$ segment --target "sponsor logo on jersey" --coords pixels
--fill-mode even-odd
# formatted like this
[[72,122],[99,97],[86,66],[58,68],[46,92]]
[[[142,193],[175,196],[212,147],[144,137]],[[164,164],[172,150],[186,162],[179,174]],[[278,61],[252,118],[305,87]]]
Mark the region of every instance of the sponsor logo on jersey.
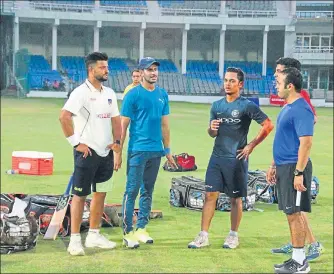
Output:
[[103,114],[98,114],[97,117],[102,119],[111,118],[111,113],[101,113]]

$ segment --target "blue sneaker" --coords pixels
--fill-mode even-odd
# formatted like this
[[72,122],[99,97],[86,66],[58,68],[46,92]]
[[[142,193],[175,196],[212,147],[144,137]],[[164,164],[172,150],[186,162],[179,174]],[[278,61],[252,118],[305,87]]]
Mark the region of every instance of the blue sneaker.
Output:
[[323,246],[318,242],[314,243],[316,244],[310,244],[307,250],[306,260],[311,261],[317,259],[319,256],[320,258],[321,253],[323,253]]
[[289,243],[279,248],[275,248],[271,250],[272,253],[277,254],[288,254],[292,253],[292,251],[293,247],[292,247],[291,243]]

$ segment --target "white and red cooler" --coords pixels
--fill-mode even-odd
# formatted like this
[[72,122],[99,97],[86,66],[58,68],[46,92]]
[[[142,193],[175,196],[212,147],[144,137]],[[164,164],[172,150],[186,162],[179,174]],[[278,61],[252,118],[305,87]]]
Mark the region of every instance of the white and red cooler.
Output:
[[51,175],[53,172],[53,153],[49,152],[26,151],[14,151],[12,154],[12,170],[18,170],[20,174],[39,175]]

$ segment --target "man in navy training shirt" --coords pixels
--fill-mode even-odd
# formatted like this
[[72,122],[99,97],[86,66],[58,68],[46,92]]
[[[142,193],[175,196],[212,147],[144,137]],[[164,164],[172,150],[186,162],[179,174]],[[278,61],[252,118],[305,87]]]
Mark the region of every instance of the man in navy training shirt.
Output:
[[303,219],[302,212],[311,212],[311,196],[312,164],[309,157],[312,144],[312,139],[314,128],[314,114],[306,101],[301,97],[300,93],[302,85],[302,74],[295,68],[286,68],[276,77],[276,85],[279,97],[285,99],[287,103],[282,109],[277,118],[277,128],[273,145],[273,155],[274,159],[270,167],[267,172],[267,179],[268,183],[277,185],[277,191],[279,207],[286,214],[290,228],[291,242],[293,247],[292,258],[281,264],[274,265],[275,273],[308,273],[310,269],[305,253],[304,247],[306,238],[306,227]]
[[[122,106],[121,115],[122,134],[121,145],[123,146],[126,135],[127,129],[130,123],[128,150],[127,165],[127,181],[123,201],[123,244],[129,248],[138,248],[140,242],[153,244],[153,240],[149,235],[146,229],[149,219],[152,202],[152,194],[160,165],[161,159],[165,154],[168,161],[172,166],[176,166],[171,154],[170,145],[170,133],[168,116],[169,114],[169,104],[167,92],[163,89],[155,85],[158,78],[158,70],[159,62],[149,56],[140,60],[139,67],[142,78],[141,84],[131,89],[124,98]],[[134,210],[135,201],[138,195],[140,189],[139,209],[136,232],[134,230],[132,221]]]
[[[201,231],[195,239],[187,245],[190,248],[201,248],[209,245],[208,234],[209,227],[215,211],[216,203],[220,192],[223,192],[231,198],[231,229],[223,245],[224,248],[236,248],[239,244],[238,235],[237,233],[242,215],[242,197],[247,197],[248,159],[254,148],[265,139],[272,130],[274,126],[266,114],[264,114],[256,104],[241,96],[240,91],[244,84],[244,72],[238,68],[227,68],[224,80],[224,88],[226,93],[226,97],[214,102],[211,109],[210,118],[210,126],[207,133],[213,138],[216,138],[211,157],[208,166],[206,174],[206,192],[205,201],[202,213]],[[247,144],[247,137],[250,125],[253,119],[262,126],[262,127],[257,137]]]

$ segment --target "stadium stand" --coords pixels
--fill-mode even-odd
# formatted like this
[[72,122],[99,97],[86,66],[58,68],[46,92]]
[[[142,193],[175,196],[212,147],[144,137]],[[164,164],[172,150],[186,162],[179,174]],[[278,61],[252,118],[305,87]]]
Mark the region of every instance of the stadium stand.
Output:
[[31,89],[39,89],[43,87],[43,84],[46,80],[52,83],[54,80],[59,81],[59,82],[63,80],[59,72],[57,71],[51,70],[51,68],[44,56],[38,55],[31,55],[30,58],[28,65],[28,81]]
[[171,0],[158,0],[158,3],[161,9],[161,15],[193,16],[218,16],[220,9],[221,1],[214,0],[210,1],[197,1]]
[[[175,65],[171,60],[163,59],[157,59],[160,63],[160,72],[158,84],[165,89],[171,94],[216,95],[221,93],[222,80],[220,78],[218,72],[218,62],[214,62],[201,60],[187,60],[187,72],[184,76],[180,73]],[[59,69],[62,73],[62,77],[58,71],[52,71],[48,62],[43,56],[37,55],[33,55],[30,60],[29,67],[30,81],[31,89],[38,89],[42,88],[45,78],[51,81],[58,80],[71,81],[73,88],[79,85],[86,79],[87,73],[84,61],[84,57],[72,56],[60,56],[60,67]],[[274,79],[272,67],[268,66],[267,71],[267,76],[262,76],[261,71],[262,67],[261,63],[254,62],[234,61],[225,61],[224,68],[224,72],[229,67],[239,67],[246,73],[246,79],[244,87],[244,94],[252,96],[258,95],[265,96],[276,93],[274,86]],[[135,61],[122,58],[111,58],[108,60],[109,72],[109,77],[107,85],[111,87],[117,92],[122,92],[131,81],[131,71],[135,66]],[[131,68],[127,65],[131,63]]]

